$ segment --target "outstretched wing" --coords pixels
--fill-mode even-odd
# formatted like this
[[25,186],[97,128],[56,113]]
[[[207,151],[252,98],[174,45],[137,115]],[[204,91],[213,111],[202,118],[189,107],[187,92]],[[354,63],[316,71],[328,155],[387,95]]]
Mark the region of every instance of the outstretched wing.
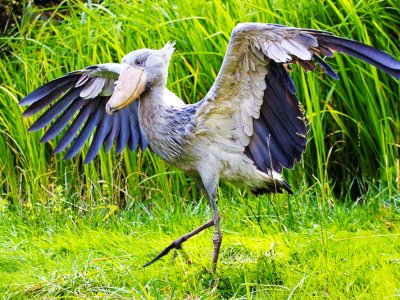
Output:
[[315,62],[321,65],[328,75],[337,79],[337,74],[320,56],[333,57],[333,51],[342,52],[368,62],[396,78],[400,78],[400,62],[382,51],[355,41],[338,37],[324,31],[301,29],[269,24],[245,23],[235,27],[221,68],[214,84],[201,103],[197,111],[197,124],[194,130],[195,134],[207,134],[215,141],[241,148],[255,163],[259,169],[265,172],[275,171],[280,173],[283,167],[292,168],[295,162],[300,160],[307,143],[308,124],[296,95],[296,87],[287,71],[292,63],[297,63],[307,70],[314,70]]
[[121,153],[126,145],[133,151],[139,146],[144,151],[148,145],[141,131],[138,116],[138,100],[124,109],[112,115],[106,113],[105,106],[114,90],[114,83],[118,78],[121,65],[112,63],[88,67],[82,70],[71,72],[40,87],[28,95],[18,103],[22,106],[29,105],[22,116],[31,116],[46,108],[47,109],[28,130],[36,131],[52,123],[43,136],[40,142],[48,142],[61,133],[66,127],[67,129],[54,150],[56,154],[70,146],[63,159],[69,159],[77,155],[96,127],[96,131],[91,141],[84,163],[92,161],[98,153],[103,143],[107,145],[105,150],[109,151],[115,141],[117,153]]

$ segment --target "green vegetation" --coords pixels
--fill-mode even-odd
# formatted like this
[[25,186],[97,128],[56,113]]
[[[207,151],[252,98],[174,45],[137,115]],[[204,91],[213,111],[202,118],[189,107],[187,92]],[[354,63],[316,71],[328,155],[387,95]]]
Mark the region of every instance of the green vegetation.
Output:
[[258,198],[225,185],[219,191],[219,205],[223,214],[222,226],[224,234],[218,286],[209,291],[212,229],[184,244],[185,254],[179,251],[145,270],[139,267],[175,238],[208,220],[210,212],[205,199],[185,175],[149,153],[123,151],[123,155],[102,152],[92,164],[83,165],[83,154],[71,161],[63,161],[62,155],[53,156],[51,152],[56,143],[40,144],[42,132],[32,133],[26,132],[33,119],[22,119],[18,100],[38,86],[67,72],[93,64],[120,60],[125,53],[142,47],[159,48],[169,40],[178,42],[170,67],[169,88],[188,102],[198,101],[208,91],[219,69],[232,28],[239,22],[255,21],[321,29],[373,45],[399,58],[400,8],[397,1],[291,1],[195,1],[191,5],[179,0],[174,2],[160,1],[103,1],[99,4],[68,1],[57,7],[49,8],[26,7],[20,24],[0,39],[0,295],[4,298],[68,298],[72,297],[145,298],[299,298],[322,297],[335,299],[399,297],[400,293],[400,162],[399,155],[400,133],[399,82],[358,60],[338,55],[330,62],[342,79],[334,82],[320,71],[306,73],[294,66],[293,77],[310,123],[310,141],[302,162],[284,175],[295,189],[295,195],[267,195]]
[[262,197],[256,198],[250,195],[235,193],[220,193],[220,205],[223,209],[222,225],[224,236],[218,273],[218,287],[210,291],[209,286],[212,251],[212,229],[184,243],[185,252],[174,251],[167,257],[145,269],[141,267],[173,240],[209,218],[210,210],[205,199],[191,203],[183,202],[174,207],[164,205],[161,198],[158,202],[137,203],[128,210],[110,215],[113,209],[99,206],[86,209],[79,215],[68,209],[60,210],[61,202],[55,201],[44,206],[39,205],[19,211],[20,215],[3,209],[0,227],[2,234],[0,238],[0,292],[4,298],[18,299],[22,297],[43,298],[97,297],[115,299],[125,298],[162,299],[237,298],[262,299],[269,298],[276,299],[291,298],[372,299],[393,298],[400,295],[400,217],[397,210],[375,206],[380,205],[381,197],[368,197],[369,204],[362,207],[357,204],[346,207],[338,205],[328,210],[317,207],[318,199],[302,195]]

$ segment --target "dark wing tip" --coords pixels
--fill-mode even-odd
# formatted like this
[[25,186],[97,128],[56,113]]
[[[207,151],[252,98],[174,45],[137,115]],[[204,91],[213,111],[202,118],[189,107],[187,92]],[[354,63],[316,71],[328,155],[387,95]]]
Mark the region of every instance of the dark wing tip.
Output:
[[336,80],[340,80],[339,76],[338,75],[333,69],[330,65],[320,58],[318,55],[314,54],[313,57],[323,69],[327,75]]
[[252,193],[257,196],[265,194],[276,193],[282,193],[285,191],[289,193],[291,195],[293,195],[293,191],[288,182],[283,179],[279,180],[275,180],[271,182],[266,186],[261,188],[256,188],[251,190]]
[[315,35],[318,39],[320,46],[328,48],[332,50],[344,53],[364,61],[378,68],[392,76],[397,79],[400,79],[400,62],[395,58],[387,53],[383,51],[357,41],[336,36],[328,36],[322,33],[315,33]]
[[287,191],[290,195],[293,195],[293,191],[291,187],[287,181],[283,179],[282,179],[280,183],[282,184],[282,188]]
[[44,98],[50,94],[56,91],[60,91],[70,89],[65,87],[69,83],[74,82],[80,78],[81,74],[80,70],[75,72],[72,72],[46,83],[33,91],[19,101],[18,105],[23,106],[30,105]]

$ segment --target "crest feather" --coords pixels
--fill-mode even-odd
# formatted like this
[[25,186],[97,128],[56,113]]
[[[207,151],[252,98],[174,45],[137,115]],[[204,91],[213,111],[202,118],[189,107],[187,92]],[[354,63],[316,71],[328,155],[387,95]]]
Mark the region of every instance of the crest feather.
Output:
[[172,56],[173,52],[174,54],[175,49],[174,45],[175,47],[175,43],[176,45],[175,41],[172,42],[168,41],[167,44],[160,50],[162,51],[167,55]]

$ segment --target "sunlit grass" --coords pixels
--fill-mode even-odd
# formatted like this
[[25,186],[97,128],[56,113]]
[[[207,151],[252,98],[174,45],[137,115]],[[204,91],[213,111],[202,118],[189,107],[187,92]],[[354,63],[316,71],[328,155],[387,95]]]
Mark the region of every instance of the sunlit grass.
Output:
[[0,275],[0,293],[9,298],[37,297],[196,298],[287,298],[329,297],[334,299],[395,297],[400,295],[399,246],[400,162],[399,158],[400,88],[398,81],[356,59],[338,55],[330,62],[340,76],[340,81],[332,80],[318,69],[312,73],[306,73],[295,67],[292,75],[297,85],[297,94],[304,106],[310,123],[309,144],[302,161],[293,171],[285,172],[285,176],[294,188],[296,196],[280,195],[255,197],[224,184],[219,193],[219,206],[223,214],[222,223],[224,234],[218,289],[210,292],[208,288],[211,248],[211,230],[184,245],[192,264],[179,252],[174,261],[171,255],[146,270],[138,268],[176,237],[207,221],[210,216],[209,208],[194,184],[182,173],[150,153],[125,151],[118,157],[113,148],[108,155],[103,150],[93,163],[83,166],[84,152],[72,161],[63,161],[62,155],[53,156],[51,152],[56,142],[40,144],[41,132],[27,133],[34,118],[21,118],[22,108],[16,104],[22,97],[42,84],[67,72],[98,63],[118,61],[128,52],[143,47],[160,48],[168,41],[176,41],[176,51],[171,62],[168,87],[187,102],[196,102],[204,96],[216,77],[233,27],[239,22],[255,21],[321,29],[371,44],[399,58],[400,7],[396,1],[250,1],[195,1],[189,5],[184,1],[144,1],[140,2],[106,1],[96,4],[67,1],[55,8],[27,7],[20,26],[6,36],[0,36],[0,48],[5,50],[0,55]]
[[224,208],[222,216],[224,237],[217,277],[218,288],[209,290],[212,246],[212,229],[184,243],[184,251],[175,251],[146,269],[140,267],[172,240],[204,222],[210,214],[206,199],[194,204],[188,204],[181,210],[171,207],[151,208],[135,205],[130,211],[113,211],[100,207],[94,207],[81,214],[76,214],[70,208],[60,211],[56,202],[50,205],[25,208],[20,216],[10,207],[2,210],[0,228],[2,234],[0,238],[0,292],[4,298],[18,298],[25,297],[41,298],[86,297],[163,299],[167,298],[180,299],[188,297],[266,299],[324,297],[334,299],[399,297],[400,275],[399,267],[400,243],[399,213],[392,209],[376,209],[372,206],[358,207],[338,206],[323,211],[311,204],[315,199],[298,195],[292,197],[291,209],[281,200],[270,204],[267,198],[257,199],[237,194],[231,201],[222,198],[219,205]]

